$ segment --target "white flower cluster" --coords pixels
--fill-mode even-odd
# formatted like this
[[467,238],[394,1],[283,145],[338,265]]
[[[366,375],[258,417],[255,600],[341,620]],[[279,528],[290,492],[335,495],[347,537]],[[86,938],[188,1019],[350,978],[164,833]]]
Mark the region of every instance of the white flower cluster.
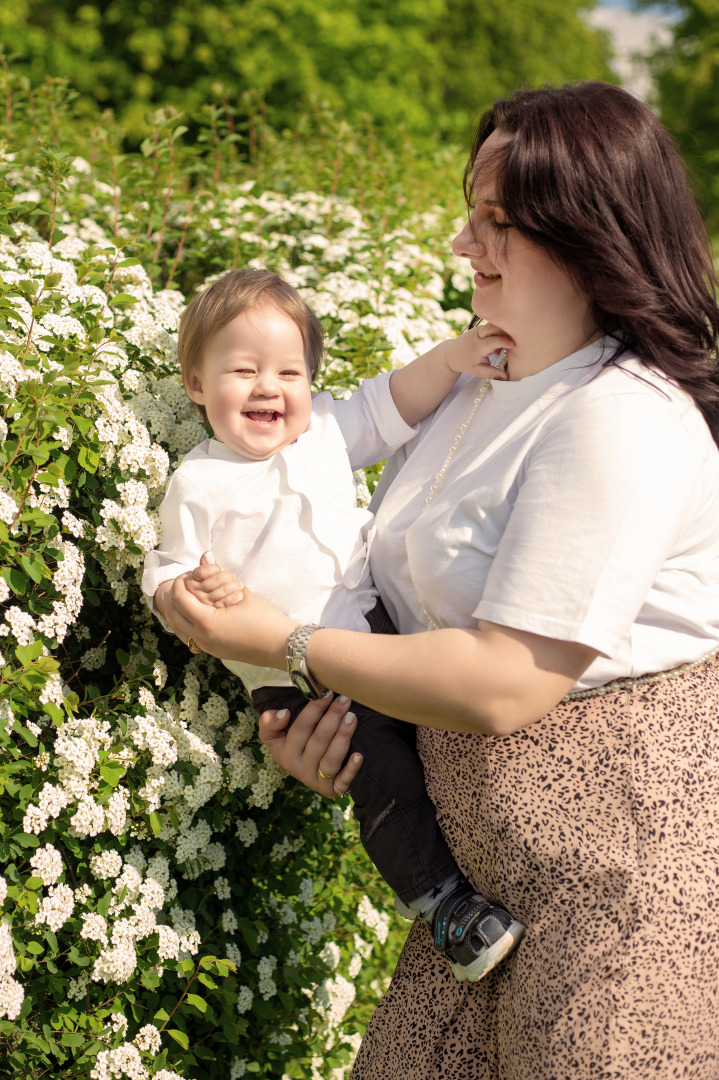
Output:
[[99,1051],[90,1074],[91,1080],[114,1080],[119,1077],[127,1077],[131,1080],[145,1080],[150,1074],[147,1068],[143,1065],[140,1052],[137,1046],[130,1043],[123,1043],[117,1048]]
[[48,893],[40,902],[35,918],[36,925],[44,925],[54,932],[60,929],[71,916],[73,912],[75,902],[72,888],[68,884],[60,883],[49,888]]
[[36,876],[42,879],[44,885],[48,886],[55,883],[63,871],[62,855],[51,843],[37,849],[35,853],[30,859],[30,864]]
[[389,915],[385,912],[379,912],[372,904],[368,897],[365,894],[362,898],[358,907],[358,919],[373,930],[380,943],[384,943],[386,941],[389,929],[390,920]]
[[83,604],[82,585],[85,572],[85,564],[83,555],[72,542],[60,539],[55,542],[60,559],[52,580],[53,585],[62,596],[63,600],[52,600],[52,613],[42,615],[37,624],[37,631],[49,638],[54,638],[60,643],[64,640],[70,626],[76,621]]
[[93,875],[100,880],[105,880],[109,878],[116,878],[119,874],[122,868],[122,858],[117,851],[110,849],[94,855],[90,856],[90,864]]
[[[230,719],[226,698],[206,691],[206,660],[188,659],[183,696],[159,704],[168,669],[159,658],[152,662],[154,687],[140,692],[138,708],[128,675],[122,731],[96,716],[67,719],[60,728],[27,723],[44,741],[37,764],[49,778],[24,814],[23,830],[40,836],[61,814],[86,852],[92,878],[73,890],[63,880],[62,858],[50,842],[36,849],[29,863],[44,885],[34,924],[58,931],[71,919],[93,963],[69,983],[69,1001],[99,993],[98,983],[122,987],[138,977],[138,953],[151,935],[157,935],[160,965],[199,954],[202,944],[193,912],[178,905],[176,874],[191,880],[206,874],[202,887],[222,910],[217,931],[227,939],[239,936],[229,869],[220,877],[239,841],[247,850],[257,845],[278,867],[301,849],[305,839],[296,832],[260,836],[252,811],[270,808],[286,776],[256,740],[256,718],[247,710]],[[20,227],[15,237],[0,236],[0,265],[6,285],[60,274],[53,310],[34,323],[31,304],[18,298],[8,334],[0,335],[0,392],[8,402],[22,395],[26,381],[60,369],[56,359],[75,347],[82,350],[85,424],[100,443],[98,474],[104,494],[96,520],[81,520],[71,509],[74,493],[62,479],[32,483],[25,505],[54,516],[62,531],[48,550],[55,598],[38,615],[0,579],[0,602],[6,603],[0,634],[23,646],[42,634],[48,651],[74,631],[86,670],[100,669],[113,654],[81,624],[86,550],[93,544],[116,603],[135,601],[142,558],[159,540],[158,504],[169,472],[181,456],[207,436],[198,412],[186,396],[177,366],[176,331],[185,298],[177,290],[157,290],[142,266],[114,266],[121,255],[110,235],[89,217],[62,221],[63,238],[51,248],[32,228]],[[357,384],[353,362],[357,338],[371,341],[373,353],[392,346],[395,366],[456,331],[461,318],[440,308],[445,277],[458,292],[467,289],[458,267],[432,256],[408,231],[387,237],[381,251],[363,216],[347,202],[306,193],[256,195],[249,189],[210,195],[202,216],[208,239],[242,251],[250,264],[268,264],[293,282],[330,328],[330,357],[323,380],[341,394]],[[279,926],[292,926],[299,955],[259,955],[237,997],[237,1013],[248,1013],[256,996],[268,1000],[276,996],[282,968],[316,947],[333,975],[317,990],[316,1001],[327,1031],[340,1024],[355,991],[337,972],[340,958],[332,912],[310,918],[307,909],[320,885],[305,876],[294,899],[278,899],[272,914]],[[162,1046],[158,1028],[146,1023],[129,1042],[126,1017],[117,1012],[111,1028],[123,1045],[100,1052],[90,1075],[95,1080],[123,1077],[180,1080],[169,1068],[155,1073],[150,1059]],[[22,1002],[8,930],[0,931],[0,1014],[14,1019]],[[75,452],[84,427],[54,419],[51,436],[64,453]],[[127,650],[157,655],[157,637],[132,609],[136,625]],[[9,526],[18,518],[22,499],[5,481],[0,491],[0,520]],[[384,941],[389,921],[364,898],[357,915]],[[38,692],[39,703],[63,705],[66,689],[56,674]],[[81,263],[109,283],[109,295],[77,273]],[[2,440],[22,415],[10,408],[0,422]],[[219,945],[239,969],[243,958],[233,939]],[[116,198],[112,186],[95,185],[87,201]],[[27,344],[33,363],[22,365],[2,343],[17,350]],[[238,1057],[228,1069],[232,1078],[244,1075],[248,1063]],[[349,971],[356,974],[364,954],[356,940]],[[154,834],[173,861],[159,855],[149,857]],[[0,726],[16,722],[9,706],[0,705]],[[138,302],[126,307],[112,300],[121,291]],[[112,902],[96,911],[96,898],[109,890]],[[107,341],[87,334],[92,325],[106,330]],[[289,1045],[291,1035],[280,1029],[275,1045]],[[341,830],[345,817],[334,807],[331,818]],[[105,765],[115,774],[109,799]],[[317,222],[332,222],[326,234]],[[259,932],[259,950],[269,935]]]
[[[13,977],[16,967],[16,963],[9,921],[0,919],[0,1018],[5,1017],[12,1021],[16,1019],[20,1012],[25,995],[23,988]],[[4,879],[0,879],[4,883]]]
[[317,1010],[323,1017],[326,1028],[331,1030],[337,1027],[355,998],[356,993],[354,984],[338,974],[323,981],[318,987],[315,993],[314,1005]]

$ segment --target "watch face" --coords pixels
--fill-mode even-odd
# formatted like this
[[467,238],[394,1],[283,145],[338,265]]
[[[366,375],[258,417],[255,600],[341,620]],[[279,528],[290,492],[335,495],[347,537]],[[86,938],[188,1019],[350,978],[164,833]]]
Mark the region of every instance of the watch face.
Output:
[[317,699],[318,695],[309,682],[300,672],[291,672],[290,677],[294,685],[310,700]]

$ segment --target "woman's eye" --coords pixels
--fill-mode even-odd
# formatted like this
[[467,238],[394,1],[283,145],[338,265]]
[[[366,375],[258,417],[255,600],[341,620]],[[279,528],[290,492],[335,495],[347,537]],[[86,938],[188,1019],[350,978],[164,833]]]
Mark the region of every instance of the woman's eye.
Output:
[[511,223],[503,220],[499,220],[495,218],[491,218],[490,221],[492,227],[499,231],[504,231],[512,228],[513,227]]

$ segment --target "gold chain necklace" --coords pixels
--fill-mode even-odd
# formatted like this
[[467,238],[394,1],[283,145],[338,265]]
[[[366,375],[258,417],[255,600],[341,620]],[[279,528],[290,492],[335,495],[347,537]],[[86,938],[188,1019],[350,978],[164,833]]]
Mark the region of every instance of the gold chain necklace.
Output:
[[[479,408],[489,392],[491,385],[491,379],[486,379],[475,398],[470,411],[466,419],[460,426],[447,454],[431,485],[424,504],[423,511],[428,508],[442,487],[447,471]],[[508,350],[502,349],[496,368],[504,371],[507,363]],[[422,611],[432,630],[441,629],[422,604]]]

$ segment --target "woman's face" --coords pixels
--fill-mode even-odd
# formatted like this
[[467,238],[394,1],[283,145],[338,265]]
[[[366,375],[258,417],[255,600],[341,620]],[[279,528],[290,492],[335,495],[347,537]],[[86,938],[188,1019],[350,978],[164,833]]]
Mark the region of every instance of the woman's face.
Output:
[[473,207],[467,222],[452,244],[455,255],[468,259],[475,273],[472,306],[474,313],[509,334],[516,341],[516,349],[510,353],[510,361],[531,349],[545,367],[580,348],[595,335],[587,299],[577,288],[567,273],[547,253],[516,230],[496,197],[494,170],[488,162],[494,152],[512,138],[506,134],[495,130],[479,150],[473,173]]

